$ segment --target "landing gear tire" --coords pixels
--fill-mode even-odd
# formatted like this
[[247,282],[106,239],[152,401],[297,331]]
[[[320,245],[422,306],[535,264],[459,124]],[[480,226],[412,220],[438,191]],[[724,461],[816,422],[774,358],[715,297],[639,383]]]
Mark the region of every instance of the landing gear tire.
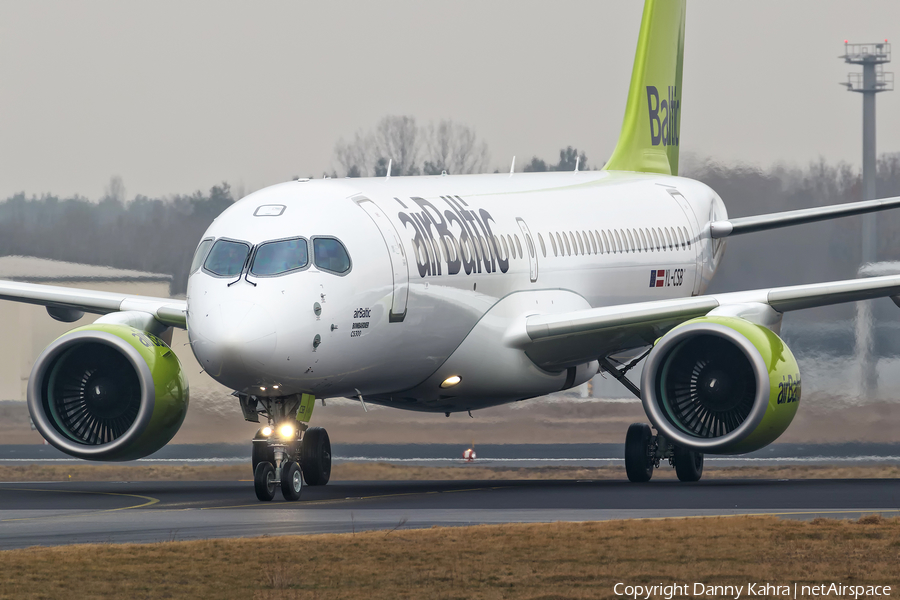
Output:
[[268,462],[261,462],[256,467],[254,473],[254,485],[257,498],[261,501],[270,501],[274,498],[277,485],[275,474],[275,470],[272,464]]
[[627,478],[632,482],[647,482],[651,479],[654,468],[654,458],[649,454],[652,441],[652,432],[650,426],[644,423],[634,423],[628,427],[625,443],[625,463]]
[[675,446],[673,461],[678,479],[683,482],[695,482],[701,479],[703,468],[704,456],[702,453]]
[[254,439],[252,443],[252,466],[254,475],[259,464],[265,462],[274,464],[274,450],[268,445],[268,441],[264,438],[262,440]]
[[295,462],[292,461],[282,466],[281,484],[282,494],[286,501],[296,501],[300,499],[303,482],[300,466]]
[[302,440],[300,450],[300,465],[306,484],[312,486],[326,485],[330,479],[331,465],[331,446],[327,432],[324,428],[316,427],[311,427],[305,433]]

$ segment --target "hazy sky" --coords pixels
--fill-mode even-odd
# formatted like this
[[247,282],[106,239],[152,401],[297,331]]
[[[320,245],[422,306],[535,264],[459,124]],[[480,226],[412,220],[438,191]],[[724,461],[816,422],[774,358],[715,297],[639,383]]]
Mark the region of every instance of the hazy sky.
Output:
[[[642,9],[640,1],[527,1],[291,2],[169,1],[140,2],[59,0],[36,2],[1,0],[0,5],[0,199],[18,191],[101,196],[111,175],[122,176],[129,194],[159,195],[207,188],[223,179],[250,190],[301,175],[319,175],[333,167],[334,144],[388,114],[410,114],[422,122],[448,117],[471,126],[489,143],[493,165],[504,170],[515,153],[521,165],[533,155],[554,159],[560,147],[571,144],[586,152],[590,163],[603,162],[612,150],[620,127]],[[837,85],[853,67],[839,60],[844,41],[900,40],[900,2],[812,0],[736,2],[689,0],[687,18],[682,124],[682,150],[723,161],[807,163],[819,156],[858,164],[861,151],[861,97]],[[878,151],[900,151],[900,90],[878,96]]]

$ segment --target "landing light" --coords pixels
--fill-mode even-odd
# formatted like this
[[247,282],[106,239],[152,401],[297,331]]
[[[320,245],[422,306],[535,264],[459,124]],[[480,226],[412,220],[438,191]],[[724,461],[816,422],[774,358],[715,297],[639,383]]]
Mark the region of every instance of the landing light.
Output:
[[289,424],[284,424],[279,429],[279,435],[283,438],[288,439],[293,437],[295,432],[293,426]]
[[442,382],[440,386],[442,388],[449,388],[455,386],[461,382],[461,377],[457,375],[454,375],[449,377]]
[[269,426],[267,426],[262,429],[262,432],[261,432],[263,436],[267,437],[271,436],[273,432],[273,428]]
[[260,390],[262,391],[266,391],[266,387],[264,386],[260,386]]

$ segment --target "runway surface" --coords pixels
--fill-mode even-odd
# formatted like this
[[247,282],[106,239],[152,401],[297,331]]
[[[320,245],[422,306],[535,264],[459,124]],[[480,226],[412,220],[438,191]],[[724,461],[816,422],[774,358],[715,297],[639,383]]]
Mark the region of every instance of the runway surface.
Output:
[[363,530],[517,522],[541,522],[752,514],[773,514],[789,518],[856,517],[866,513],[900,516],[900,480],[709,480],[690,485],[668,480],[635,485],[624,481],[337,482],[324,487],[304,487],[301,502],[287,503],[278,498],[270,503],[256,502],[251,482],[0,483],[0,549],[79,543],[149,542],[247,536],[359,531]]

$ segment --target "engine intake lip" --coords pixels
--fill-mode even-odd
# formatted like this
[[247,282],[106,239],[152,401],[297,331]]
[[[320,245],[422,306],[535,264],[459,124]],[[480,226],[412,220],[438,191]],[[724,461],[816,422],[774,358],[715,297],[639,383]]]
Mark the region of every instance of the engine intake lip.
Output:
[[[29,411],[36,428],[47,441],[62,451],[74,456],[90,460],[103,460],[109,455],[115,454],[135,443],[149,425],[155,406],[155,390],[150,369],[139,351],[125,340],[107,332],[95,330],[84,330],[63,335],[48,346],[37,359],[31,373],[27,388],[27,400]],[[83,343],[99,343],[119,351],[135,370],[140,386],[140,407],[133,423],[125,433],[113,441],[94,445],[78,443],[62,433],[49,417],[43,391],[45,379],[60,357],[70,349]]]
[[[649,355],[644,366],[641,382],[643,408],[656,429],[669,441],[689,449],[706,452],[715,452],[720,448],[735,444],[748,437],[761,423],[768,407],[770,390],[767,366],[762,356],[750,341],[734,329],[715,323],[688,323],[660,339]],[[681,343],[700,335],[708,335],[723,338],[734,344],[748,360],[756,378],[756,392],[749,416],[736,428],[721,437],[698,437],[685,432],[672,423],[665,413],[659,393],[659,375],[670,355]]]

